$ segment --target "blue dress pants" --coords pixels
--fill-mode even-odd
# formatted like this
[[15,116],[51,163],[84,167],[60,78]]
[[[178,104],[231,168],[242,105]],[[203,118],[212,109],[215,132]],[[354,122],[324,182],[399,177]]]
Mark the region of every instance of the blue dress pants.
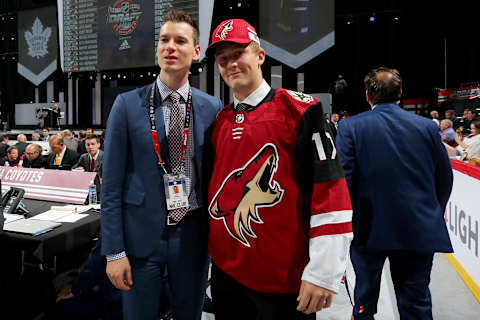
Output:
[[129,320],[158,320],[158,314],[162,298],[162,281],[166,267],[168,274],[168,285],[171,293],[170,302],[173,315],[176,320],[200,320],[204,301],[206,287],[208,267],[208,258],[206,242],[200,231],[199,217],[190,217],[176,226],[167,226],[162,237],[162,244],[151,257],[140,259],[129,256],[132,271],[133,285],[130,290],[122,292],[124,319]]
[[355,306],[353,311],[354,319],[362,319],[374,320],[374,315],[377,311],[377,304],[379,296],[381,276],[385,259],[388,258],[390,263],[390,270],[397,300],[397,305],[401,319],[412,320],[428,320],[432,319],[432,306],[431,297],[429,289],[430,277],[433,259],[433,253],[425,253],[406,251],[378,251],[352,246],[350,251],[351,255],[351,260],[355,271],[356,279],[356,283],[354,291]]

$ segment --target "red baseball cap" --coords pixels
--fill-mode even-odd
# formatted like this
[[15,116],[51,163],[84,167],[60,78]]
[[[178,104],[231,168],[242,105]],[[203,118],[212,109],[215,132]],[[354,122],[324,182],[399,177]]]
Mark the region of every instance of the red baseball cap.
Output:
[[254,41],[260,45],[260,42],[256,31],[249,23],[242,19],[228,19],[219,24],[214,31],[211,37],[211,44],[207,48],[205,53],[207,56],[214,53],[214,48],[219,44],[225,42],[231,42],[241,44],[248,44]]

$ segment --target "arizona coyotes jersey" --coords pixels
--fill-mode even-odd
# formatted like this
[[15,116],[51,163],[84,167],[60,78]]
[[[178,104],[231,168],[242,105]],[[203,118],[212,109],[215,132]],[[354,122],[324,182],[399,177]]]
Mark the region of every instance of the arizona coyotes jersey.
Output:
[[314,98],[305,94],[282,89],[274,90],[252,111],[234,111],[231,105],[224,107],[217,117],[212,136],[213,158],[213,171],[208,190],[209,212],[209,251],[214,262],[220,269],[248,288],[262,292],[287,293],[298,292],[302,279],[334,291],[338,290],[345,267],[349,245],[352,236],[350,200],[340,161],[337,156],[334,142],[324,119],[321,104]]

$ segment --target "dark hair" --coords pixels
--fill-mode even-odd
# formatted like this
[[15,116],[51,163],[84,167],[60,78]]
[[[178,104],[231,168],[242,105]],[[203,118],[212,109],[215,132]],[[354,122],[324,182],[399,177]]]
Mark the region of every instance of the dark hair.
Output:
[[401,99],[402,89],[402,80],[398,71],[395,69],[381,67],[379,68],[373,69],[370,73],[365,76],[364,81],[365,86],[371,101],[375,105],[379,103],[395,102]]
[[455,115],[455,110],[451,109],[449,109],[445,111],[445,114],[448,114]]
[[199,31],[198,26],[194,19],[189,15],[185,12],[181,10],[169,10],[164,14],[163,19],[163,23],[170,22],[178,23],[183,22],[189,24],[192,28],[194,45],[198,45],[199,43]]
[[85,130],[80,130],[78,134],[79,137],[83,139],[87,136],[85,135],[87,135]]
[[10,146],[7,150],[7,153],[10,154],[13,150],[17,150],[18,153],[18,148],[14,146]]
[[471,125],[473,124],[476,129],[479,130],[480,130],[480,120],[472,120]]
[[101,143],[100,141],[100,137],[94,134],[90,134],[86,136],[85,141],[88,140],[95,139],[97,142],[98,143],[100,144]]
[[8,135],[4,134],[2,135],[0,135],[0,141],[3,141],[8,140],[9,136],[8,138]]

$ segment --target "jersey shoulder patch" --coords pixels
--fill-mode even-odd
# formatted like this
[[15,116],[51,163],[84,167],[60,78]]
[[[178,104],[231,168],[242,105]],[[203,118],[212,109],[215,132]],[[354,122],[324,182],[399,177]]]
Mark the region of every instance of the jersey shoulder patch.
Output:
[[307,94],[290,90],[285,90],[291,97],[298,101],[306,103],[310,103],[314,101],[315,100],[314,97],[311,96]]

